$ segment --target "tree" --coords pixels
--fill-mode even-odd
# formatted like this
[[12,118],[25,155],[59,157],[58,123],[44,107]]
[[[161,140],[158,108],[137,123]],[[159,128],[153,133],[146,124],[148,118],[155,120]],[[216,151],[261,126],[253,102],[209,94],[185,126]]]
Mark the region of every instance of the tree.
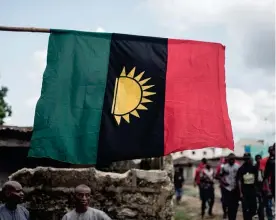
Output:
[[5,97],[7,96],[8,88],[3,86],[2,86],[0,90],[0,125],[3,125],[4,124],[4,120],[7,116],[8,117],[12,115],[12,109],[10,105],[5,101]]

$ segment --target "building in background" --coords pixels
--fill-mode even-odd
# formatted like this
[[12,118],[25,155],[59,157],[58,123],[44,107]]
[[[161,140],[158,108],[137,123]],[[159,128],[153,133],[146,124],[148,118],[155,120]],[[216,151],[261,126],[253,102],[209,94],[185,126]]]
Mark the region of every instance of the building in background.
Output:
[[29,142],[31,138],[32,132],[32,127],[24,127],[4,126],[0,126],[0,189],[2,184],[7,181],[9,175],[18,170],[26,166],[26,160],[29,146]]
[[[30,142],[32,134],[32,127],[3,126],[0,126],[0,192],[2,184],[7,181],[9,176],[13,173],[25,167],[30,168],[34,168],[38,166],[50,167],[63,168],[79,168],[90,167],[94,165],[77,165],[65,163],[53,160],[49,158],[27,158]],[[111,164],[107,167],[97,167],[97,169],[101,169],[110,172],[125,172],[129,169],[134,168],[138,168],[139,166],[138,162],[136,163],[133,161],[119,161]],[[154,164],[156,168],[156,164]]]
[[236,156],[241,157],[242,157],[245,152],[251,152],[252,156],[257,154],[261,154],[266,157],[267,153],[268,146],[265,145],[264,140],[250,139],[241,139],[235,143],[234,151],[224,148],[220,148],[212,147],[203,149],[191,150],[187,150],[179,152],[173,153],[172,155],[173,159],[176,159],[182,157],[186,157],[195,160],[200,160],[203,158],[212,159],[210,158],[223,157],[228,155],[231,153],[235,153]]
[[[32,127],[0,126],[0,187],[7,179],[10,174],[24,167],[49,166],[55,167],[74,168],[79,166],[64,163],[44,158],[27,158],[32,131]],[[202,158],[207,158],[212,162],[212,166],[216,166],[220,159],[220,157],[226,156],[233,151],[226,149],[211,147],[207,148],[194,150],[189,150],[178,152],[172,154],[175,166],[180,166],[184,168],[184,176],[186,180],[192,180],[194,175],[194,171]],[[265,157],[268,155],[268,146],[264,145],[264,140],[242,139],[235,143],[235,148],[234,152],[236,156],[241,158],[245,152],[249,152],[254,157],[257,153]],[[121,167],[127,169],[137,167],[141,160],[135,160],[135,165],[130,165],[131,167],[126,166],[126,162],[119,162],[115,164],[116,172]]]
[[172,154],[174,162],[174,167],[182,167],[184,172],[183,175],[187,182],[192,182],[194,177],[195,171],[202,158],[205,158],[209,160],[211,166],[214,168],[218,165],[221,157],[227,156],[231,153],[235,153],[237,160],[242,163],[243,159],[243,156],[245,152],[251,153],[252,157],[258,154],[262,155],[262,157],[266,157],[268,154],[267,152],[269,147],[264,144],[264,140],[242,139],[235,143],[234,152],[228,149],[214,148],[215,147],[195,150],[189,150],[178,152]]
[[[241,139],[235,143],[235,147],[234,150],[235,155],[239,157],[242,157],[245,152],[251,153],[251,154],[253,157],[258,154],[261,154],[263,157],[267,155],[268,147],[265,143],[264,140],[248,139]],[[230,153],[233,153],[233,151],[232,151],[228,149],[223,149],[222,152],[222,156],[226,156]]]
[[173,153],[172,155],[173,159],[176,159],[181,157],[185,157],[189,158],[193,160],[201,160],[202,158],[206,158],[210,159],[211,158],[218,157],[220,156],[222,151],[220,148],[219,148],[212,147],[208,148],[193,150],[187,150],[179,152]]
[[263,158],[269,156],[268,150],[269,146],[268,145],[258,146],[251,145],[247,145],[246,147],[245,145],[245,152],[246,152],[250,153],[253,158],[255,158],[256,155],[261,155]]

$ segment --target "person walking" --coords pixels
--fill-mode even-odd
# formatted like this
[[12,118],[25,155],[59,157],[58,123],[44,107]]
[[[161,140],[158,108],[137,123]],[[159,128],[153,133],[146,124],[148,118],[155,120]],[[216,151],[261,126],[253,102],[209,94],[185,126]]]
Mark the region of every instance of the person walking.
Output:
[[180,202],[182,197],[183,191],[183,185],[185,180],[184,179],[183,174],[183,170],[182,168],[178,168],[175,172],[174,177],[174,183],[176,195],[176,200],[177,206]]
[[274,145],[269,147],[269,157],[266,163],[265,169],[264,172],[264,183],[267,185],[274,200],[275,202],[275,142]]
[[258,177],[258,171],[254,165],[253,166],[253,161],[250,154],[249,153],[245,153],[243,159],[244,157],[244,162],[242,166],[238,169],[237,179],[239,187],[240,197],[242,202],[242,206],[243,216],[244,220],[251,220],[256,217],[257,209],[257,193],[256,193]]
[[275,142],[274,145],[270,146],[268,150],[269,156],[266,161],[264,171],[263,186],[265,194],[264,201],[267,216],[268,220],[272,220],[273,219],[272,206],[273,200],[272,202],[273,198],[275,203]]
[[24,196],[23,190],[21,184],[16,181],[9,181],[4,184],[2,188],[2,192],[4,197],[5,204],[0,206],[0,220],[29,220],[29,213],[27,209],[20,205],[22,203]]
[[205,213],[206,205],[208,202],[208,212],[209,216],[213,217],[213,208],[215,195],[214,194],[214,179],[215,175],[214,170],[210,167],[211,166],[207,163],[205,167],[201,170],[200,175],[200,186],[202,194],[201,216],[203,220]]
[[224,196],[225,191],[224,186],[225,188],[224,184],[225,180],[224,182],[223,179],[224,177],[221,176],[221,172],[225,164],[227,164],[227,158],[222,158],[219,165],[218,165],[216,173],[216,178],[219,182],[220,189],[221,193],[221,201],[223,213],[223,219],[226,219],[227,217],[227,209],[228,211],[227,205],[225,201],[225,194]]
[[223,167],[221,171],[221,179],[224,192],[224,197],[227,208],[228,206],[228,211],[227,216],[228,214],[228,220],[236,220],[237,210],[238,212],[239,200],[239,192],[236,179],[237,177],[238,170],[240,166],[235,160],[235,154],[231,153],[232,154],[229,154],[227,158],[227,162]]
[[257,181],[256,185],[257,203],[258,204],[257,211],[259,220],[264,220],[264,210],[265,206],[264,204],[265,198],[265,194],[263,188],[263,171],[261,168],[261,164],[262,156],[260,155],[256,155],[255,158],[255,163],[256,161],[255,167],[257,171]]
[[198,186],[199,191],[199,195],[201,201],[202,199],[202,191],[200,185],[200,175],[201,171],[205,166],[207,163],[207,159],[205,158],[204,157],[201,161],[201,162],[198,166],[195,172],[194,185],[194,187]]

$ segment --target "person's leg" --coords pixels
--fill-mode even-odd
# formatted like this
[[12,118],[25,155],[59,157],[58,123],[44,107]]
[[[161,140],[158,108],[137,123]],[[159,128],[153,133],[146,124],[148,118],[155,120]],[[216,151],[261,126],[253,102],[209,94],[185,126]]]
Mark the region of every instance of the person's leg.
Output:
[[255,216],[256,216],[257,212],[257,201],[255,192],[252,192],[248,198],[249,198],[249,206],[250,214],[251,218]]
[[198,185],[199,193],[200,200],[202,200],[202,189],[200,185]]
[[265,195],[264,200],[265,207],[266,211],[266,215],[268,220],[272,220],[273,219],[272,208],[272,200],[269,196]]
[[206,206],[207,199],[206,194],[204,189],[201,189],[201,203],[202,201],[201,206],[201,214],[202,220],[204,218]]
[[224,199],[225,205],[227,208],[227,216],[229,219],[229,211],[230,197],[230,192],[229,191],[225,189],[224,192]]
[[228,197],[228,205],[227,203],[228,209],[228,220],[236,220],[237,210],[238,212],[239,201],[239,197],[238,190],[234,190],[232,191],[227,191]]
[[178,206],[179,203],[181,198],[180,193],[180,189],[178,188],[176,188],[175,192],[176,190],[176,202]]
[[234,199],[233,200],[231,193],[232,195],[232,192],[227,190],[225,190],[225,199],[226,205],[228,209],[227,216],[228,214],[228,220],[235,220],[235,218],[233,219],[234,214],[233,213],[234,210],[233,209],[234,205],[233,207],[233,203]]
[[181,188],[178,189],[179,193],[179,204],[181,201],[183,193],[183,189]]
[[271,187],[272,196],[275,203],[275,181],[273,181],[273,183]]
[[227,217],[227,203],[225,195],[226,191],[225,193],[226,189],[222,187],[221,188],[221,198],[222,206],[223,214],[223,218],[226,219]]
[[214,193],[214,189],[212,186],[209,190],[209,201],[208,199],[209,203],[209,208],[208,213],[211,217],[213,214],[213,208],[215,196]]
[[259,220],[264,220],[264,195],[261,193],[257,195],[258,207],[258,216]]
[[252,220],[251,216],[250,215],[249,200],[247,196],[245,195],[243,195],[242,201],[242,205],[243,219],[246,220]]
[[255,216],[257,212],[257,206],[256,195],[254,191],[246,193],[242,196],[244,196],[242,200],[242,208],[243,212],[244,220],[252,220],[253,216]]

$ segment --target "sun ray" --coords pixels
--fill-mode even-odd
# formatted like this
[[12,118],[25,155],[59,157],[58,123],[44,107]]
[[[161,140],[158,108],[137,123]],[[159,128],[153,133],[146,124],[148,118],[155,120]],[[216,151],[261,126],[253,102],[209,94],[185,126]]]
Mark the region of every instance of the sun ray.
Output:
[[142,77],[145,72],[144,70],[143,72],[142,72],[134,78],[135,80],[139,81]]
[[155,85],[148,85],[146,86],[142,86],[142,90],[144,91],[148,89],[153,87]]
[[114,115],[116,121],[119,126],[121,121],[121,116],[118,116]]
[[143,93],[143,97],[152,96],[150,95],[155,95],[157,93],[153,92],[148,92],[144,91]]
[[139,105],[137,108],[139,110],[148,110],[144,105],[140,104]]
[[129,114],[124,115],[122,116],[125,120],[125,122],[126,120],[129,124],[130,122]]
[[139,84],[142,86],[143,85],[151,79],[152,78],[148,78],[146,79],[145,79],[141,81],[139,81]]
[[146,103],[153,102],[151,100],[144,98],[142,98],[141,103]]
[[126,71],[124,66],[120,76],[126,76]]
[[131,112],[131,114],[139,118],[140,118],[139,113],[135,110]]
[[134,78],[134,75],[136,68],[135,66],[129,73],[127,76],[127,77],[132,78]]

